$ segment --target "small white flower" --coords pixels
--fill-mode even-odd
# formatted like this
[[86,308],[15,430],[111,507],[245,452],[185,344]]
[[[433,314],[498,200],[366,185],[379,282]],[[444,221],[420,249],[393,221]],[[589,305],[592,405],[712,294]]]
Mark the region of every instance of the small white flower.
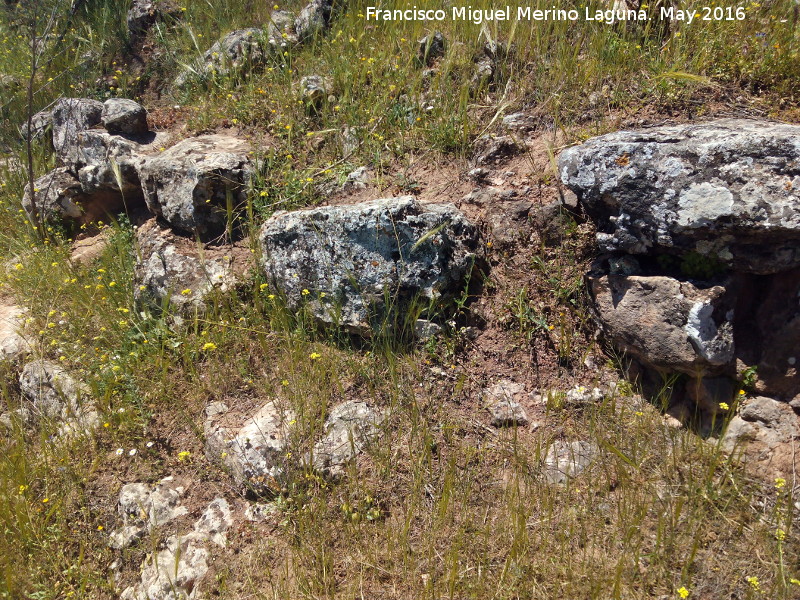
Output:
[[152,441],[150,441],[146,443],[146,447],[149,448],[153,447],[154,446],[154,442]]
[[124,453],[124,449],[122,448],[118,448],[116,451],[116,455],[119,456],[120,456]]
[[125,409],[123,408],[119,408],[118,411],[119,414],[121,414],[125,412]]
[[137,451],[135,448],[130,450],[129,449],[128,455],[131,456],[132,456],[136,455]]

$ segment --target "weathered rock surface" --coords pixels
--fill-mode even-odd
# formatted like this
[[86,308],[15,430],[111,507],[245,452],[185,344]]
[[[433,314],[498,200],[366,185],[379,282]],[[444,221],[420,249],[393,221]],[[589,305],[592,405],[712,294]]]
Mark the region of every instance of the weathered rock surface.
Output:
[[170,476],[158,482],[155,486],[143,483],[130,483],[123,486],[120,492],[118,506],[118,511],[123,522],[121,526],[110,534],[109,546],[116,549],[126,548],[134,543],[146,533],[179,517],[188,513],[187,508],[178,505],[186,488]]
[[130,8],[127,14],[126,21],[129,34],[133,38],[138,38],[142,36],[159,20],[164,20],[165,17],[178,18],[182,12],[178,6],[170,0],[158,0],[156,3],[152,0],[133,0]]
[[214,290],[227,291],[235,285],[239,275],[247,268],[245,251],[233,247],[205,249],[193,240],[180,237],[160,225],[156,219],[151,219],[136,231],[135,237],[137,260],[134,270],[134,297],[138,303],[162,306],[165,301],[178,312],[185,312],[204,309],[203,299]]
[[148,132],[147,117],[147,111],[139,104],[133,100],[121,98],[110,98],[104,102],[101,115],[101,122],[108,132],[113,134],[130,135],[139,135]]
[[295,20],[295,31],[299,40],[304,41],[322,32],[328,27],[331,16],[333,2],[330,0],[311,0],[300,12]]
[[22,202],[23,207],[29,218],[33,220],[35,202],[35,210],[43,221],[50,222],[55,222],[63,220],[84,221],[84,203],[89,199],[83,192],[79,180],[65,168],[57,168],[34,181],[34,193],[31,197],[29,186],[25,186]]
[[199,237],[204,241],[210,241],[223,235],[229,227],[235,228],[235,223],[228,223],[246,203],[246,194],[252,167],[248,158],[249,144],[245,141],[235,137],[218,134],[186,139],[158,155],[145,160],[139,169],[147,205],[151,212],[164,218],[170,225],[179,230]]
[[549,449],[544,462],[544,475],[549,484],[562,484],[579,475],[592,463],[599,452],[599,448],[595,444],[585,441],[578,441],[568,442],[560,440],[556,440]]
[[[46,137],[51,130],[53,119],[51,109],[45,109],[32,115],[30,129],[32,133],[30,137],[33,142]],[[19,127],[20,134],[23,139],[27,141],[29,139],[27,118]]]
[[311,464],[314,469],[329,476],[336,477],[343,474],[348,463],[354,459],[379,434],[379,427],[384,418],[383,412],[375,409],[363,402],[355,401],[348,401],[332,409],[326,420],[323,437],[314,445]]
[[99,417],[91,399],[88,386],[76,380],[58,364],[45,360],[36,360],[25,365],[20,376],[20,387],[23,397],[28,401],[22,408],[23,416],[29,424],[34,424],[42,419],[52,420],[59,423],[59,433],[85,432],[95,427],[99,421]]
[[30,345],[26,338],[22,335],[21,331],[26,312],[24,308],[14,304],[0,303],[0,360],[15,360],[30,351]]
[[201,597],[200,587],[209,567],[210,554],[207,547],[209,543],[224,547],[226,543],[226,532],[233,523],[232,512],[227,501],[222,497],[214,499],[194,526],[192,531],[180,536],[172,536],[166,540],[165,547],[155,555],[150,555],[143,561],[141,582],[125,590],[120,596],[121,600],[189,600]]
[[238,30],[231,31],[216,42],[190,68],[178,75],[173,85],[177,87],[183,87],[192,80],[201,79],[215,75],[225,76],[234,74],[247,67],[255,67],[263,63],[267,55],[268,45],[266,32],[259,28],[246,28]]
[[698,124],[689,124],[636,131],[622,131],[598,137],[564,151],[558,160],[562,181],[577,194],[586,211],[598,225],[598,243],[606,251],[639,254],[663,253],[681,255],[692,252],[718,260],[740,272],[773,273],[800,266],[800,171],[796,168],[800,157],[800,126],[741,119],[725,119]]
[[442,33],[437,31],[434,34],[425,36],[417,41],[417,59],[419,63],[426,66],[430,66],[436,59],[445,55],[446,49],[446,41]]
[[228,469],[233,479],[240,485],[259,494],[274,494],[279,488],[279,484],[286,469],[289,437],[294,417],[290,411],[281,408],[273,402],[266,403],[252,416],[246,417],[230,412],[224,403],[216,402],[207,407],[204,429],[206,440],[206,454],[210,460],[219,462]]
[[733,303],[723,286],[700,287],[692,283],[661,276],[630,276],[605,275],[600,277],[589,277],[589,284],[595,307],[606,334],[616,347],[636,357],[646,364],[662,371],[676,371],[695,376],[723,371],[731,366],[734,360]]
[[463,291],[475,263],[481,259],[483,250],[478,231],[452,204],[420,204],[412,196],[377,200],[349,206],[332,206],[292,212],[279,212],[266,221],[260,233],[265,274],[283,294],[291,310],[306,308],[322,322],[340,325],[355,333],[367,335],[389,315],[407,308],[413,302],[445,304]]
[[722,440],[723,448],[729,452],[740,452],[745,462],[753,469],[771,478],[778,477],[790,478],[795,471],[796,451],[800,438],[800,418],[789,404],[764,397],[757,397],[749,400],[741,409],[738,415],[732,418]]
[[80,145],[78,138],[78,133],[92,128],[100,124],[103,106],[101,102],[95,100],[83,98],[66,98],[57,101],[54,105],[52,110],[53,144],[58,158],[67,166],[75,161],[75,155]]
[[492,425],[496,427],[524,427],[530,422],[527,413],[521,402],[529,401],[530,396],[522,384],[508,380],[502,380],[482,391],[482,400],[492,417]]

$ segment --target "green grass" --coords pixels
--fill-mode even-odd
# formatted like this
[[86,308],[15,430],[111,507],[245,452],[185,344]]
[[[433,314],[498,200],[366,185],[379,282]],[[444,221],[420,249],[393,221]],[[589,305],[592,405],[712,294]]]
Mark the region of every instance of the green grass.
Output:
[[[203,458],[202,410],[209,401],[245,398],[256,404],[279,398],[299,416],[292,453],[301,456],[330,406],[356,397],[391,411],[379,442],[336,483],[299,471],[276,496],[277,516],[265,525],[242,525],[202,586],[224,598],[676,598],[682,586],[695,598],[799,598],[796,481],[780,486],[755,479],[713,442],[665,426],[657,408],[632,402],[631,392],[580,412],[550,404],[537,431],[488,431],[476,401],[487,367],[459,325],[420,348],[383,335],[361,344],[285,311],[255,275],[233,292],[215,296],[207,313],[176,325],[171,313],[143,312],[133,304],[131,229],[124,219],[112,226],[112,246],[94,265],[70,265],[68,235],[52,226],[41,237],[20,211],[26,153],[16,131],[26,116],[30,29],[12,6],[0,8],[0,75],[4,75],[0,117],[0,166],[0,294],[29,308],[27,327],[36,355],[57,361],[91,387],[104,423],[95,436],[59,442],[50,423],[33,433],[18,429],[0,438],[0,598],[116,598],[110,563],[121,560],[124,584],[131,584],[154,538],[121,554],[106,548],[107,533],[117,525],[116,496],[122,483],[179,475],[197,480],[244,505],[226,474]],[[748,18],[738,23],[696,23],[669,36],[652,30],[565,22],[476,25],[442,22],[449,49],[428,79],[415,61],[417,40],[431,30],[419,23],[365,24],[366,1],[339,5],[329,34],[234,77],[217,78],[170,93],[167,84],[227,30],[266,23],[268,3],[186,1],[181,18],[160,23],[145,39],[146,67],[128,61],[131,41],[123,29],[127,1],[86,1],[69,20],[66,1],[48,0],[38,6],[58,9],[51,31],[65,37],[42,55],[34,82],[34,111],[65,95],[141,97],[160,128],[187,123],[190,133],[235,127],[260,143],[263,168],[254,182],[246,225],[254,227],[275,210],[309,206],[326,199],[317,185],[342,180],[354,166],[369,164],[385,184],[413,192],[419,185],[405,174],[411,157],[461,164],[477,134],[498,131],[498,117],[523,107],[541,119],[542,129],[576,139],[614,128],[618,119],[644,112],[709,113],[739,95],[770,115],[792,117],[800,90],[800,39],[792,0],[747,5]],[[526,357],[521,374],[534,370],[555,397],[581,375],[580,364],[595,349],[581,279],[587,256],[587,231],[569,225],[556,247],[524,247],[531,259],[510,286],[490,276],[482,297],[498,296],[496,319],[504,325],[499,352]],[[554,439],[594,441],[602,453],[588,472],[562,487],[546,484],[540,462]],[[511,48],[492,84],[472,85],[473,57],[490,38]],[[311,112],[298,95],[299,80],[313,73],[331,78],[331,97]],[[4,406],[19,406],[18,365],[4,364],[0,371]],[[46,144],[33,145],[36,174],[52,168],[55,159]],[[354,130],[359,146],[347,150],[343,129]],[[490,253],[498,271],[511,257]],[[116,448],[139,450],[135,458],[116,455]]]

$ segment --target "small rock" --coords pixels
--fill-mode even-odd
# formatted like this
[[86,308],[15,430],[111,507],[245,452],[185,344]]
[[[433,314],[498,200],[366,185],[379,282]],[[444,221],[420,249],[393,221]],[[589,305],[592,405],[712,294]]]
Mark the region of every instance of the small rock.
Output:
[[585,441],[577,441],[569,442],[557,440],[549,449],[544,462],[544,471],[547,482],[551,484],[563,484],[582,473],[594,460],[600,450],[595,444]]
[[425,341],[440,334],[442,330],[441,326],[429,320],[423,319],[416,319],[414,326],[414,332],[417,339],[421,341]]
[[234,480],[240,485],[259,494],[275,494],[277,484],[283,477],[286,466],[289,436],[293,414],[289,411],[282,409],[273,402],[268,402],[252,416],[243,420],[236,416],[221,411],[221,407],[215,404],[208,407],[204,428],[206,440],[206,454],[209,459],[225,466]]
[[567,391],[564,398],[564,402],[566,406],[577,407],[581,407],[585,405],[602,401],[605,396],[604,392],[599,387],[589,388],[578,385]]
[[362,165],[347,175],[346,181],[343,185],[343,190],[347,191],[364,190],[372,177],[368,168]]
[[492,386],[483,390],[482,395],[483,403],[492,415],[492,425],[496,427],[523,427],[529,424],[528,414],[518,400],[529,396],[523,385],[509,380],[502,380]]
[[368,406],[365,402],[348,401],[332,409],[326,420],[324,437],[314,445],[311,463],[314,469],[333,477],[337,477],[344,473],[346,465],[358,455],[375,437],[379,431],[379,427],[385,416],[383,412]]
[[446,41],[442,33],[437,31],[432,35],[426,36],[418,40],[417,60],[421,65],[430,66],[436,59],[445,55],[446,49]]
[[300,84],[301,95],[304,101],[310,106],[318,108],[323,104],[330,92],[330,83],[325,80],[322,76],[316,75],[302,77]]
[[300,12],[294,23],[295,31],[299,40],[304,41],[319,34],[327,28],[330,20],[333,4],[332,0],[311,0]]
[[[37,112],[31,117],[31,130],[32,134],[30,137],[31,141],[35,141],[45,137],[52,127],[52,110],[48,109]],[[29,139],[28,130],[28,124],[27,119],[19,126],[20,136],[26,141]]]
[[484,255],[478,231],[452,204],[421,204],[411,196],[365,202],[353,205],[329,206],[291,212],[277,212],[265,222],[260,234],[264,272],[274,286],[282,292],[291,311],[303,308],[320,321],[340,326],[356,334],[369,336],[395,314],[409,310],[409,302],[431,302],[447,308],[464,287],[466,279]]
[[[248,156],[251,146],[244,140],[230,136],[215,134],[186,139],[156,156],[150,157],[143,162],[140,169],[143,190],[148,208],[155,214],[162,217],[172,226],[186,233],[199,236],[202,241],[211,241],[235,227],[236,223],[228,223],[247,202],[247,187],[252,169]],[[235,210],[232,216],[228,210],[229,205]]]
[[488,169],[481,167],[476,167],[468,172],[468,177],[473,180],[477,182],[482,182],[487,178],[490,173]]
[[101,122],[108,132],[114,134],[121,134],[136,135],[148,132],[147,117],[147,111],[140,105],[133,100],[121,98],[110,98],[104,102],[101,115]]
[[194,242],[175,235],[169,230],[159,225],[156,219],[152,219],[136,230],[135,239],[138,258],[134,268],[134,297],[139,305],[160,308],[167,302],[176,312],[204,311],[204,299],[215,290],[224,292],[234,287],[240,274],[247,266],[241,261],[236,261],[231,248],[210,248],[201,253]]
[[526,132],[535,130],[538,124],[532,116],[522,112],[517,112],[504,117],[502,121],[503,126],[507,129],[514,131]]
[[496,164],[509,157],[516,155],[521,150],[516,142],[511,136],[501,136],[497,137],[487,136],[483,136],[476,140],[475,145],[477,153],[476,161],[478,165],[492,164]]
[[12,304],[0,304],[0,360],[15,361],[31,350],[31,346],[21,332],[26,312],[25,308]]
[[178,505],[180,499],[184,492],[184,487],[176,482],[172,477],[163,478],[153,489],[149,484],[139,483],[130,483],[123,486],[120,492],[118,506],[118,511],[123,520],[123,525],[110,534],[109,547],[116,549],[121,549],[130,546],[146,533],[154,528],[165,524],[188,513],[187,509]]
[[35,420],[47,419],[59,422],[59,433],[63,435],[75,432],[86,432],[98,424],[99,418],[89,395],[89,388],[83,383],[77,381],[58,364],[45,360],[36,360],[25,365],[20,375],[20,389],[23,396],[30,404],[31,410],[30,417]]
[[273,503],[255,503],[249,505],[244,512],[245,519],[250,522],[259,523],[265,521],[278,512],[277,506]]

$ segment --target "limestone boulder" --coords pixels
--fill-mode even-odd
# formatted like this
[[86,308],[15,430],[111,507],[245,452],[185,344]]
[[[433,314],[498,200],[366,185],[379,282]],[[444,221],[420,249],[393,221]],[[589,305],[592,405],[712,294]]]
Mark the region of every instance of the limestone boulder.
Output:
[[680,372],[696,377],[708,374],[730,371],[734,364],[735,354],[733,319],[733,300],[724,286],[718,285],[703,286],[665,276],[640,276],[605,275],[587,277],[596,312],[605,334],[615,347],[638,359],[643,363],[662,372]]
[[245,140],[221,134],[215,134],[186,139],[157,155],[144,160],[139,169],[145,200],[151,212],[161,217],[177,230],[198,237],[203,241],[211,241],[219,238],[236,227],[235,218],[243,209],[247,201],[247,190],[253,167],[249,159],[250,146]]
[[322,322],[341,326],[354,333],[366,335],[416,305],[421,308],[445,308],[463,293],[469,281],[478,279],[478,272],[473,270],[484,256],[478,229],[454,206],[449,204],[422,204],[411,196],[376,200],[348,206],[330,206],[298,211],[275,213],[262,227],[259,238],[263,252],[262,267],[266,276],[283,295],[290,310],[305,309]]
[[662,254],[683,255],[694,253],[711,258],[736,271],[765,274],[778,272],[800,266],[800,173],[797,168],[800,157],[800,126],[748,119],[723,119],[713,121],[607,134],[567,149],[560,155],[558,164],[563,183],[575,192],[587,213],[597,223],[597,240],[602,250],[632,254]]

